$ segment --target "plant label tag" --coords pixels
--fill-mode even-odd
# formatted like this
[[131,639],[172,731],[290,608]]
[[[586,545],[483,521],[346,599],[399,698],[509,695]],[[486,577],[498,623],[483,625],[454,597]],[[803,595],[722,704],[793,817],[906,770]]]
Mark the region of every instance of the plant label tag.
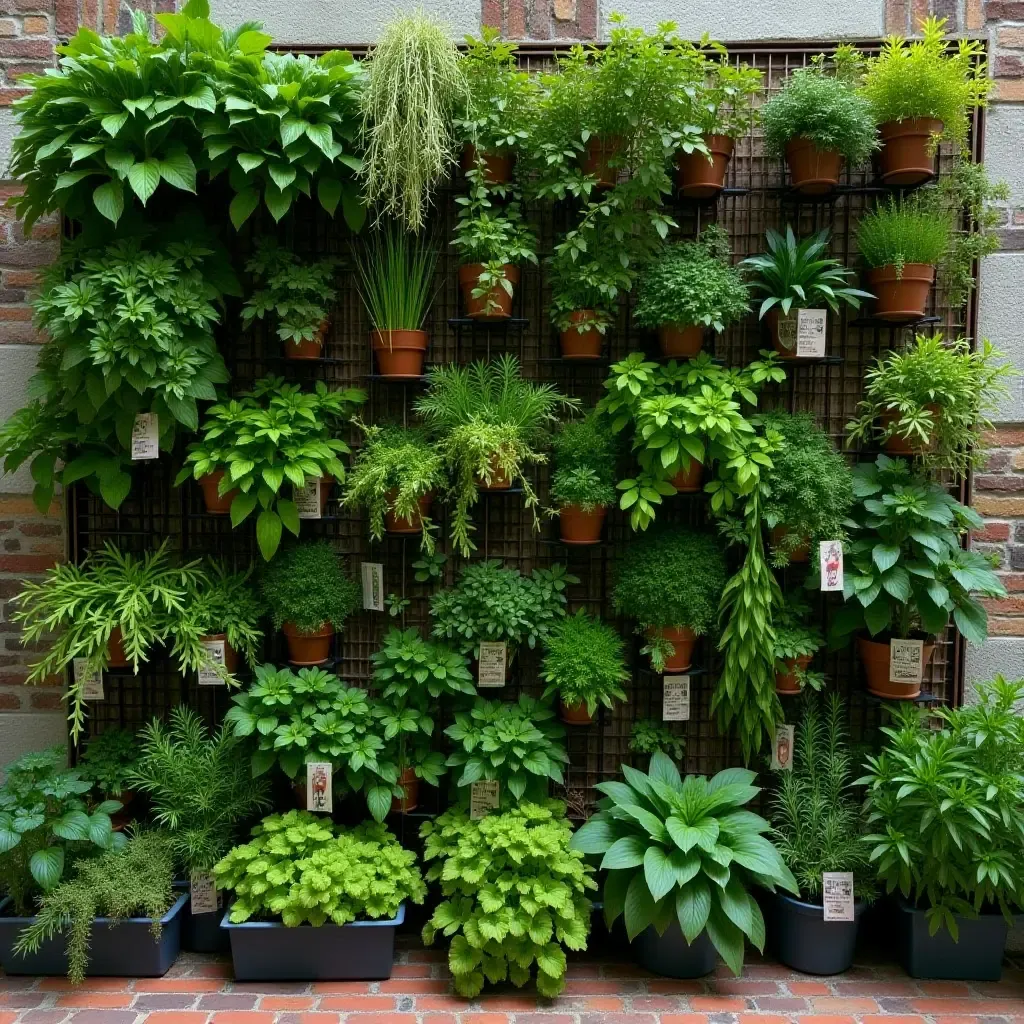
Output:
[[328,762],[307,762],[306,767],[307,771],[306,790],[306,804],[309,811],[319,813],[332,813],[333,807],[332,765]]
[[665,675],[663,679],[663,721],[688,721],[690,717],[690,675]]
[[776,728],[772,752],[771,769],[777,771],[791,771],[793,766],[793,756],[795,729],[794,724],[779,724]]
[[488,642],[484,641],[479,644],[478,669],[478,687],[504,687],[506,683],[506,672],[507,646],[505,642]]
[[132,429],[131,442],[131,457],[132,461],[159,459],[159,436],[158,413],[138,413],[135,418]]
[[797,347],[798,325],[798,317],[791,315],[785,316],[780,313],[777,322],[777,335],[780,347],[793,354]]
[[820,578],[820,591],[825,592],[841,592],[844,588],[844,576],[843,553],[841,541],[820,541],[819,546]]
[[827,313],[826,309],[800,309],[797,313],[796,340],[796,354],[798,358],[824,357],[826,348],[826,335]]
[[384,611],[383,574],[383,563],[362,562],[361,567],[363,610]]
[[104,700],[104,691],[102,673],[99,669],[88,670],[88,658],[75,658],[73,662],[73,671],[75,684],[80,687],[82,699],[87,700]]
[[223,668],[225,664],[225,654],[226,640],[201,640],[201,645],[205,653],[206,659],[198,670],[198,685],[226,685],[226,681],[222,674],[217,671],[217,667]]
[[911,639],[891,639],[890,646],[889,681],[896,683],[918,684],[922,681],[923,669],[923,641]]
[[213,913],[220,909],[221,895],[216,888],[215,881],[212,874],[205,872],[192,872],[190,876],[190,896],[191,914]]
[[480,781],[472,783],[470,789],[470,820],[480,820],[492,810],[499,808],[500,784],[496,779],[492,781]]
[[855,921],[854,904],[854,878],[852,872],[823,872],[822,878],[823,916],[825,921],[850,922]]
[[319,478],[307,479],[303,486],[293,488],[293,497],[299,519],[322,519],[320,496],[320,486],[321,482]]

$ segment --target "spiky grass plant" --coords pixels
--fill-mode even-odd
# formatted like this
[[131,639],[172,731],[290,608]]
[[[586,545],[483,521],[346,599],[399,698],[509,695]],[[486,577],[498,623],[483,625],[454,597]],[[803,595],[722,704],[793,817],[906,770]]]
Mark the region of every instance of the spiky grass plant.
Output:
[[417,330],[421,328],[436,290],[433,285],[437,253],[429,239],[417,236],[408,241],[406,234],[392,223],[374,233],[364,249],[355,253],[359,294],[375,329],[380,331],[401,330]]
[[879,268],[890,265],[895,267],[898,276],[902,276],[904,266],[908,264],[937,265],[948,247],[952,231],[952,219],[948,214],[936,211],[915,196],[898,199],[891,197],[861,218],[856,231],[857,246],[868,268]]

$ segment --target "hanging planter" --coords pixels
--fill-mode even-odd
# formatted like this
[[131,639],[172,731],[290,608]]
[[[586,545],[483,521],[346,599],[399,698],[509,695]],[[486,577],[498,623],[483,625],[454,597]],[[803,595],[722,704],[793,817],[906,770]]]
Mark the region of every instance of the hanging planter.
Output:
[[400,379],[418,378],[422,376],[425,357],[429,339],[427,332],[420,330],[373,330],[371,334],[371,342],[380,375],[385,378]]
[[735,147],[734,139],[724,135],[708,135],[703,138],[711,157],[699,152],[686,153],[677,150],[676,159],[676,179],[680,193],[689,198],[710,198],[717,195],[724,187],[729,162]]
[[854,903],[854,921],[824,921],[823,905],[803,902],[777,890],[771,898],[770,937],[772,952],[784,965],[803,973],[818,975],[832,975],[844,973],[852,965],[860,919],[865,907],[865,902]]
[[391,804],[391,813],[406,813],[416,810],[418,805],[419,781],[413,768],[407,767],[400,772],[398,783],[403,792],[401,797],[393,796]]
[[811,654],[783,660],[781,667],[776,667],[775,676],[775,688],[777,693],[781,695],[797,695],[802,691],[797,674],[806,670],[812,659]]
[[562,722],[571,726],[587,726],[593,724],[593,717],[589,712],[585,701],[573,704],[568,704],[560,698],[559,703],[559,717]]
[[932,118],[913,118],[901,121],[889,121],[880,126],[881,149],[879,155],[879,162],[882,180],[889,186],[907,186],[920,184],[929,180],[935,176],[935,153],[932,141],[934,136],[941,135],[944,127],[942,121]]
[[890,265],[867,270],[868,289],[875,294],[877,300],[875,314],[879,319],[894,321],[916,320],[925,316],[929,293],[936,274],[935,265],[908,263],[903,266],[902,274],[898,274],[896,266]]
[[658,336],[659,344],[662,355],[668,358],[683,359],[691,359],[700,354],[704,343],[704,327],[699,325],[663,324],[658,327]]
[[285,622],[282,627],[282,631],[286,637],[290,663],[299,666],[310,666],[322,664],[329,659],[332,639],[334,635],[334,627],[329,623],[324,623],[319,629],[307,632],[299,630],[292,622]]
[[330,323],[329,319],[324,319],[320,324],[312,339],[301,339],[297,341],[293,339],[287,339],[285,343],[285,357],[291,360],[315,360],[321,358],[326,334]]
[[844,156],[837,151],[819,149],[811,139],[797,138],[789,141],[785,148],[786,161],[789,169],[791,186],[802,193],[812,195],[829,193],[839,182]]
[[[903,456],[915,456],[933,450],[935,446],[935,436],[926,444],[917,437],[903,437],[897,434],[893,434],[885,439],[885,451],[889,454]],[[879,415],[879,421],[882,431],[886,430],[892,423],[899,421],[903,417],[899,410],[883,410]],[[941,414],[940,406],[933,403],[928,403],[923,407],[931,412],[936,421]]]
[[232,488],[222,495],[219,492],[219,485],[225,474],[223,470],[216,470],[201,477],[198,482],[202,491],[206,512],[212,515],[230,515],[230,505],[239,492],[238,488]]
[[619,136],[610,136],[603,138],[592,135],[587,141],[579,163],[583,174],[596,177],[597,187],[605,189],[614,187],[618,177],[618,168],[614,168],[609,165],[611,160],[617,158],[624,148],[624,140]]
[[[569,360],[600,359],[603,338],[600,329],[594,325],[597,318],[597,312],[592,309],[582,309],[567,314],[570,325],[567,329],[560,331],[559,336],[562,358]],[[591,325],[580,329],[575,325],[587,322]]]
[[429,515],[433,497],[433,492],[428,492],[417,499],[417,507],[409,518],[399,517],[393,510],[394,503],[397,497],[397,490],[393,490],[387,493],[386,499],[388,507],[385,513],[385,529],[388,533],[400,535],[415,534],[420,532],[422,527],[422,519]]
[[[460,265],[458,273],[466,315],[470,318],[485,321],[497,321],[511,317],[513,296],[499,282],[492,285],[486,293],[478,297],[473,297],[473,292],[478,287],[481,275],[485,272],[485,266],[479,263]],[[504,263],[503,270],[506,279],[513,288],[518,284],[520,277],[518,266]]]
[[565,505],[559,509],[560,537],[563,544],[582,546],[599,543],[606,514],[606,507],[597,504],[588,511],[577,505]]
[[[515,158],[513,153],[505,151],[500,153],[492,152],[484,152],[479,161],[482,165],[484,183],[491,185],[508,184],[512,179],[512,172]],[[465,172],[475,169],[478,164],[477,149],[472,143],[466,143],[463,148],[461,159],[461,169]]]
[[[921,684],[894,682],[890,681],[890,641],[875,641],[860,635],[857,639],[857,645],[864,671],[867,691],[880,698],[891,700],[912,700],[921,694]],[[927,669],[936,648],[934,643],[925,642],[923,646],[922,673]]]
[[482,478],[478,478],[478,489],[482,491],[496,491],[509,490],[512,485],[512,480],[500,466],[497,459],[493,457],[490,461],[490,466],[491,478],[489,483]]
[[688,468],[680,470],[668,480],[678,493],[695,493],[701,491],[704,468],[702,464],[692,457]]
[[686,626],[649,628],[647,634],[649,638],[659,635],[663,639],[673,644],[674,653],[665,659],[663,674],[686,672],[691,666],[693,653],[697,641],[697,637],[693,630]]

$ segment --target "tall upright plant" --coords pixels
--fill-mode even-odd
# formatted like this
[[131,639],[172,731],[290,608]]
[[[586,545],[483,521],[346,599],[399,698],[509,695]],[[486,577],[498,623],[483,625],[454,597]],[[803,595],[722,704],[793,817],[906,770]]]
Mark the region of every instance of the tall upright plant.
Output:
[[355,253],[359,294],[374,327],[380,331],[421,329],[436,290],[433,283],[437,254],[429,237],[416,236],[410,242],[396,224],[388,224],[372,234],[366,245]]

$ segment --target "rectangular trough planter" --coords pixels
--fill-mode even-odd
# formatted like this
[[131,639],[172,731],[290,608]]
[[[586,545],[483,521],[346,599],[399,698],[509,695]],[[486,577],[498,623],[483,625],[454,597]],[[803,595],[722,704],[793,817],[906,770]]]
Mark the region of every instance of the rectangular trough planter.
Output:
[[935,935],[929,935],[929,928],[925,912],[911,907],[901,901],[899,906],[900,920],[900,958],[907,973],[916,978],[954,980],[998,981],[1001,977],[1002,963],[1008,928],[1005,920],[1000,913],[987,913],[975,918],[956,917],[960,941],[954,941],[947,928],[940,928]]

